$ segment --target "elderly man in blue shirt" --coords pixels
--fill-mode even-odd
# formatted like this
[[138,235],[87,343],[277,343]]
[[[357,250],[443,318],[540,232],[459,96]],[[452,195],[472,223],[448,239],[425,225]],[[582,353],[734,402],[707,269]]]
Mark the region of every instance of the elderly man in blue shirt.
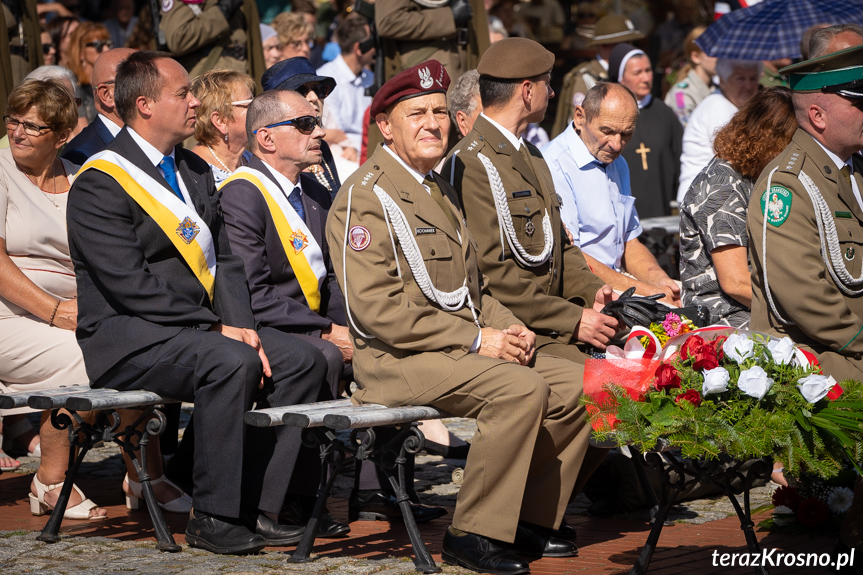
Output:
[[614,289],[622,291],[634,286],[637,294],[648,295],[663,293],[667,296],[662,301],[680,306],[680,286],[661,269],[654,257],[638,239],[642,231],[631,193],[629,168],[621,153],[633,135],[638,115],[637,101],[630,90],[618,84],[599,83],[589,90],[582,104],[575,107],[573,123],[541,150],[550,168],[561,204],[561,216],[574,244],[579,246],[595,274]]

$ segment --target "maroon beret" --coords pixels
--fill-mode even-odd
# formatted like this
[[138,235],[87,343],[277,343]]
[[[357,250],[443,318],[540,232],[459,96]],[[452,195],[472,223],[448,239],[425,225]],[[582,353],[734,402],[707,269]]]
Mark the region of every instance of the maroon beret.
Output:
[[450,83],[450,78],[442,64],[438,61],[431,59],[405,70],[393,77],[380,88],[372,100],[370,111],[370,116],[373,120],[376,115],[383,112],[392,105],[406,99],[432,93],[446,93]]

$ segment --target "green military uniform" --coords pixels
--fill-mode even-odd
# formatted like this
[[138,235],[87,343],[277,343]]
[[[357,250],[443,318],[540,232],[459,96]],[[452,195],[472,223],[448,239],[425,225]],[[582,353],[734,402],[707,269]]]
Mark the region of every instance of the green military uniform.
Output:
[[248,73],[260,84],[260,78],[263,72],[263,56],[257,8],[255,1],[246,1],[240,9],[236,11],[229,22],[218,6],[218,0],[207,0],[202,4],[187,4],[179,0],[161,0],[161,29],[164,33],[167,48],[186,69],[192,79],[212,69],[225,69]]
[[[503,329],[521,322],[487,292],[487,280],[479,270],[477,245],[464,222],[454,191],[438,174],[433,176],[444,197],[439,205],[415,176],[380,145],[363,165],[344,182],[328,217],[327,237],[338,279],[346,300],[354,353],[353,364],[358,387],[353,401],[389,405],[428,404],[459,416],[476,418],[480,432],[474,438],[453,519],[453,528],[495,539],[513,542],[519,519],[553,529],[559,525],[581,464],[590,431],[578,402],[582,389],[582,367],[539,353],[532,368],[470,352],[482,326]],[[464,287],[460,305],[447,310],[427,296],[419,284],[427,280],[439,291],[452,292]],[[383,201],[397,205],[406,222],[400,236],[389,223],[403,221],[395,212],[385,216]],[[418,256],[412,263],[404,254],[415,241]]]
[[[852,159],[835,161],[809,133],[800,128],[788,147],[766,167],[753,190],[748,213],[748,225],[753,294],[751,325],[753,329],[787,336],[816,353],[824,373],[839,379],[863,380],[863,300],[860,281],[863,258],[863,211],[853,191],[852,177],[859,191],[863,189],[863,179],[858,169],[850,175]],[[846,98],[863,99],[863,68],[860,64],[863,47],[856,47],[782,69],[789,74],[793,91],[837,93]],[[828,129],[843,129],[834,123]]]
[[[584,363],[585,355],[575,346],[576,328],[585,306],[592,306],[597,291],[605,284],[589,270],[581,250],[567,241],[560,217],[560,205],[549,169],[537,148],[523,141],[519,150],[482,114],[477,120],[472,131],[453,149],[442,170],[458,192],[471,231],[479,246],[480,267],[489,279],[489,292],[537,334],[537,348],[549,354]],[[481,156],[487,158],[500,180],[506,208],[501,215],[511,220],[515,238],[527,254],[539,255],[549,246],[547,261],[538,265],[525,264],[517,257],[509,240],[503,238],[489,175]],[[550,225],[548,239],[542,222],[547,213]],[[525,148],[530,153],[530,161],[524,154]]]
[[688,124],[688,120],[696,106],[717,88],[713,83],[706,84],[698,75],[695,70],[690,70],[686,77],[681,81],[676,83],[668,92],[664,100],[665,104],[673,111],[684,127]]
[[[2,7],[5,24],[2,29],[8,31],[10,42],[6,44],[5,48],[9,49],[9,65],[3,67],[3,76],[11,79],[12,87],[19,85],[26,75],[44,63],[43,55],[41,47],[41,33],[36,4],[36,0],[16,0],[13,7],[18,12],[14,14],[4,3]],[[5,109],[6,102],[5,98],[1,107]]]
[[559,101],[551,136],[553,138],[560,134],[573,121],[573,111],[574,99],[578,96],[582,101],[588,90],[599,82],[608,81],[608,70],[599,60],[595,58],[568,72],[564,77],[562,87],[558,97]]
[[385,62],[384,80],[388,80],[399,72],[430,59],[435,59],[442,63],[453,81],[468,70],[476,68],[480,58],[489,45],[488,23],[486,12],[482,0],[470,0],[473,16],[469,22],[465,42],[459,43],[459,36],[451,9],[448,5],[438,8],[427,8],[411,0],[376,0],[375,5],[375,21],[376,31],[380,38]]

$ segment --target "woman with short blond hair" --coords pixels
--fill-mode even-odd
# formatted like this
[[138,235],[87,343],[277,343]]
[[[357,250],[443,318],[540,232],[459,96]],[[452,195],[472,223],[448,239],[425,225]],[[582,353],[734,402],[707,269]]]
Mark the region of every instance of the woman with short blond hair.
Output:
[[302,57],[309,58],[314,41],[314,27],[302,14],[295,12],[282,12],[273,19],[271,25],[278,33],[282,46],[281,60],[296,57]]
[[223,181],[238,168],[247,163],[250,155],[246,150],[248,141],[245,124],[247,110],[253,99],[254,81],[249,75],[240,72],[225,70],[212,70],[196,78],[192,85],[192,92],[201,103],[196,112],[195,137],[199,143],[191,149],[210,165],[217,185]]

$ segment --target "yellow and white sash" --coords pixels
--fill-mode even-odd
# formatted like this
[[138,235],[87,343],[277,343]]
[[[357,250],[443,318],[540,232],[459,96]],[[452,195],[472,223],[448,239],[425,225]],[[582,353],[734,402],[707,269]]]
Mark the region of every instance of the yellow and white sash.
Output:
[[299,283],[309,307],[315,312],[319,312],[321,299],[320,288],[327,275],[322,250],[309,229],[291,205],[276,183],[261,171],[242,166],[223,182],[222,186],[236,180],[245,180],[255,185],[264,197],[286,255]]
[[165,233],[206,290],[212,302],[214,295],[214,287],[217,264],[212,234],[206,224],[193,208],[181,200],[172,192],[127,159],[112,151],[103,151],[91,157],[77,173],[76,178],[89,169],[95,169],[107,174],[116,180],[121,186],[156,223]]

